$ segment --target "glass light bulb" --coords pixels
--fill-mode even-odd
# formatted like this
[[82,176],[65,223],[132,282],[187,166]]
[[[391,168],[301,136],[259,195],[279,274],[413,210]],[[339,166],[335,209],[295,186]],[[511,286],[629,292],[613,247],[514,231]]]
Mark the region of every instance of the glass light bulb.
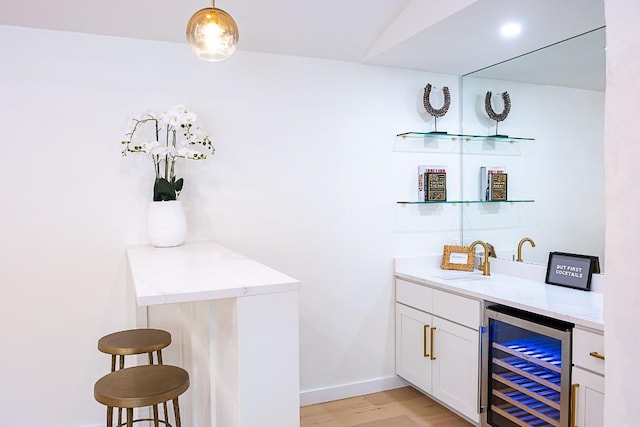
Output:
[[216,8],[205,8],[195,13],[188,22],[186,32],[187,39],[193,51],[199,58],[209,61],[220,61],[225,59],[235,51],[239,37],[237,25],[232,17],[224,11]]

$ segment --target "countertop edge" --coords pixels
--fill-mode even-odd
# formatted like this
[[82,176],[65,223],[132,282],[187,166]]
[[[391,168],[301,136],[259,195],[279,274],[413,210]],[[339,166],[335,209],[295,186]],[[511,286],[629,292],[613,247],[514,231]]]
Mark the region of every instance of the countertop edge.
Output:
[[272,285],[248,286],[224,289],[208,290],[196,292],[175,293],[171,294],[136,296],[137,305],[141,307],[146,306],[203,301],[231,298],[256,296],[279,293],[299,291],[301,286],[299,281],[295,281],[288,283],[281,283]]

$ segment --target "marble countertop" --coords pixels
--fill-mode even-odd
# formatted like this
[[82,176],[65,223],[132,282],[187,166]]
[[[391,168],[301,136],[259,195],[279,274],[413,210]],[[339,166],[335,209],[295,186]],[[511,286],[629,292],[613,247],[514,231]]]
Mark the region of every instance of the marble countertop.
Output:
[[130,246],[126,249],[138,306],[220,299],[299,290],[300,285],[297,280],[256,261],[210,241],[189,242],[179,247],[167,248],[157,248],[147,245]]
[[603,331],[603,294],[598,292],[589,292],[558,286],[546,284],[542,281],[528,279],[492,272],[490,276],[483,276],[480,271],[468,272],[442,270],[427,263],[420,265],[413,263],[406,265],[396,262],[395,273],[396,277],[423,284],[477,299],[505,305],[569,322],[596,330]]

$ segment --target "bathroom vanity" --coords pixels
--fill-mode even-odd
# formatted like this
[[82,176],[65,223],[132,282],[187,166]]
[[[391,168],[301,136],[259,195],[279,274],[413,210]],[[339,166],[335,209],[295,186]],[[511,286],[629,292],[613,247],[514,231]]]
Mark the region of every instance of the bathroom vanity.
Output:
[[[396,324],[396,373],[421,391],[440,402],[476,425],[487,425],[486,411],[480,409],[487,401],[487,392],[483,384],[482,343],[487,333],[485,315],[487,308],[496,305],[507,307],[573,325],[567,343],[565,376],[570,375],[571,383],[570,390],[550,405],[562,407],[562,419],[544,421],[541,425],[574,426],[601,426],[604,391],[603,305],[603,276],[594,275],[592,292],[544,284],[545,267],[492,259],[492,274],[484,277],[480,271],[466,272],[439,269],[440,257],[395,258]],[[517,419],[512,421],[517,425],[531,425]]]

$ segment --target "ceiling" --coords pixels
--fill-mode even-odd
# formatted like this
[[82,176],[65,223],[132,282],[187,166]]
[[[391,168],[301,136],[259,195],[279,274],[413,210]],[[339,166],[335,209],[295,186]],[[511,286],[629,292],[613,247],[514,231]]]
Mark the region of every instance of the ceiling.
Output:
[[[240,32],[239,50],[312,57],[462,75],[574,36],[604,25],[603,0],[328,0],[318,1],[292,0],[218,0],[215,6],[228,12],[236,19]],[[47,0],[0,0],[1,9],[0,24],[124,37],[185,43],[185,29],[187,21],[194,12],[211,4],[205,0],[66,0],[62,2]],[[518,20],[523,26],[521,36],[511,39],[503,39],[498,32],[499,25],[512,20]]]
[[471,74],[472,77],[515,81],[536,84],[551,84],[555,86],[579,88],[604,92],[606,83],[606,60],[605,53],[606,43],[605,28],[603,27],[550,46],[484,69],[479,70]]

